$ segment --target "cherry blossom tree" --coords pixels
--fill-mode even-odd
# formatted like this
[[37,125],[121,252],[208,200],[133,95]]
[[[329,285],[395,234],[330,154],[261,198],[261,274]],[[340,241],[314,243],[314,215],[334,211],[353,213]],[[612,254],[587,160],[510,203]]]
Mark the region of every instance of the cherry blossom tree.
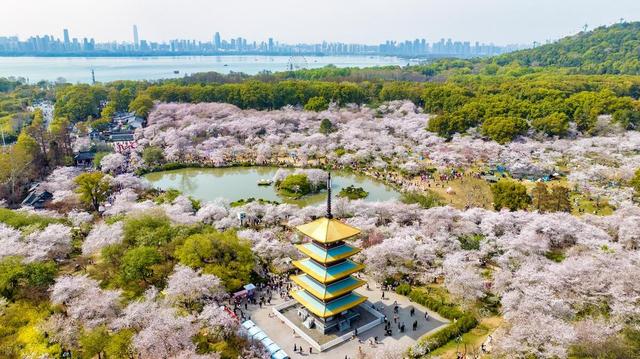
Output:
[[212,334],[220,339],[228,338],[237,333],[239,329],[239,322],[237,318],[232,317],[229,311],[223,307],[215,304],[207,304],[199,315],[198,320],[206,327],[210,334]]
[[107,323],[114,319],[120,312],[119,302],[121,298],[119,290],[104,290],[99,287],[98,282],[85,275],[81,276],[71,276],[67,275],[57,278],[52,288],[50,298],[52,303],[57,304],[62,304],[66,309],[66,314],[72,319],[79,321],[85,326],[91,328],[101,324]]
[[177,265],[168,279],[167,287],[163,292],[167,301],[174,305],[180,305],[190,309],[194,304],[213,301],[219,301],[224,298],[225,292],[222,286],[219,278],[211,274],[202,274],[200,270],[195,271],[188,267],[181,265]]
[[103,157],[100,162],[100,166],[102,171],[113,174],[118,174],[125,170],[127,165],[127,161],[126,157],[122,154],[118,153],[112,153]]
[[191,338],[198,332],[199,327],[192,316],[180,316],[174,308],[160,308],[153,313],[148,324],[133,337],[133,345],[140,357],[152,359],[157,358],[167,358],[179,355],[184,355],[184,352],[191,353],[195,353],[195,345]]
[[25,256],[28,261],[35,261],[49,259],[64,259],[71,251],[71,228],[61,224],[51,224],[40,231],[36,231],[25,237]]
[[123,222],[120,221],[110,225],[104,222],[101,222],[95,225],[85,239],[82,245],[82,251],[84,255],[90,255],[96,253],[106,246],[121,243],[124,237],[123,226]]

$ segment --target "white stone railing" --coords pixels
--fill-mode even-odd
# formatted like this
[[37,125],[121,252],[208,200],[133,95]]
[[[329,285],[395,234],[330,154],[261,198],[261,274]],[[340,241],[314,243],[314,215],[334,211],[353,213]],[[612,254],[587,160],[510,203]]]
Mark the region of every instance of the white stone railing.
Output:
[[[384,315],[377,311],[372,308],[372,304],[368,300],[359,307],[363,308],[376,317],[378,319],[357,328],[358,334],[363,333],[373,328],[382,323],[384,319]],[[321,346],[321,351],[323,351],[351,339],[354,335],[356,331],[352,331],[322,345]]]
[[296,330],[296,325],[283,315],[280,311],[281,310],[297,304],[295,300],[289,301],[276,306],[272,309],[274,313],[278,318],[284,322],[298,334],[316,349],[319,351],[323,351],[322,346],[301,330]]
[[[280,312],[281,310],[297,304],[296,300],[292,300],[273,307],[273,311],[275,315],[315,348],[320,351],[324,351],[351,339],[354,335],[356,331],[351,331],[326,343],[321,345],[301,330],[297,330],[294,324]],[[372,308],[372,304],[368,300],[359,306],[366,310],[378,319],[357,328],[357,333],[363,333],[383,323],[384,319],[384,315]]]

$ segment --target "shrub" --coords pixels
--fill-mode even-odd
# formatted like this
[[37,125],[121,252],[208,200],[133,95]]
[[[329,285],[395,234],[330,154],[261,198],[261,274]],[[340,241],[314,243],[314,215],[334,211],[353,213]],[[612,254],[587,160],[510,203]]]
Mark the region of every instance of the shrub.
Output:
[[442,204],[442,200],[440,196],[436,193],[432,191],[428,191],[424,193],[414,192],[407,192],[403,193],[400,200],[406,204],[417,204],[426,209],[438,206]]
[[469,331],[478,325],[478,321],[472,314],[463,312],[458,306],[452,303],[448,303],[442,298],[435,298],[425,291],[413,289],[407,284],[401,284],[396,289],[397,294],[408,295],[411,300],[428,308],[436,312],[441,316],[450,320],[453,322],[435,333],[420,340],[420,345],[431,351],[439,347],[444,345],[451,340],[458,337]]
[[460,318],[464,315],[464,312],[460,309],[453,303],[448,303],[441,298],[435,298],[431,296],[427,292],[420,290],[414,290],[410,290],[409,297],[412,301],[422,305],[436,312],[445,318],[452,320]]
[[13,211],[9,209],[4,208],[0,208],[0,222],[4,223],[9,226],[18,229],[28,226],[35,226],[38,228],[43,229],[50,224],[58,223],[62,223],[63,220],[55,218],[26,213],[17,211]]
[[396,288],[396,291],[398,294],[406,296],[407,295],[411,292],[411,287],[409,284],[405,283],[401,284]]
[[465,314],[449,325],[428,336],[420,341],[421,345],[425,346],[430,351],[432,351],[439,347],[443,346],[451,340],[456,338],[471,330],[478,325],[478,321],[473,315]]
[[484,238],[484,236],[479,234],[476,234],[472,235],[466,235],[458,237],[457,239],[460,243],[461,244],[461,248],[465,250],[479,250],[480,248],[480,243]]

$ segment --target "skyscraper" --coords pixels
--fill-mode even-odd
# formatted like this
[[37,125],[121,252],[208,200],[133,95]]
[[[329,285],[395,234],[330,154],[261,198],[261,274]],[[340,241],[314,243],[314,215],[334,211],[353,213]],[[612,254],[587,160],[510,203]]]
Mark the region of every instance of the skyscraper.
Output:
[[69,33],[68,29],[63,29],[63,31],[64,45],[65,49],[69,49],[70,44],[70,40]]
[[133,34],[134,46],[137,50],[139,47],[139,39],[137,25],[133,25]]
[[218,32],[216,32],[214,36],[214,46],[216,50],[220,50],[221,48],[221,42],[220,33]]

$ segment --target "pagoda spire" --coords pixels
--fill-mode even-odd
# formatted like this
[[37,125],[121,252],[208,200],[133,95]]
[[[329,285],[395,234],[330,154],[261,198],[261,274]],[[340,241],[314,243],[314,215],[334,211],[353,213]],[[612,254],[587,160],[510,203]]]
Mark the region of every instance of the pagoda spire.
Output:
[[333,217],[331,209],[331,174],[332,173],[328,172],[327,185],[327,210],[325,218],[332,219]]

